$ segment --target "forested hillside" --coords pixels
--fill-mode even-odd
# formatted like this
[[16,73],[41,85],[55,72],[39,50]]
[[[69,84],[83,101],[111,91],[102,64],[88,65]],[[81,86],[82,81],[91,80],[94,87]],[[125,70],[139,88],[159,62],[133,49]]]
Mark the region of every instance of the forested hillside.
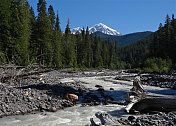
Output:
[[[171,72],[175,66],[176,60],[176,20],[173,14],[171,19],[167,14],[165,25],[160,24],[158,29],[155,33],[147,32],[138,33],[121,36],[120,37],[119,41],[122,41],[121,45],[126,44],[132,41],[138,40],[139,38],[145,38],[143,39],[138,41],[120,48],[118,47],[117,42],[110,41],[116,38],[102,39],[99,35],[89,34],[88,26],[86,30],[83,28],[82,32],[72,35],[69,27],[70,23],[69,18],[64,32],[60,29],[59,12],[55,13],[51,4],[47,9],[45,0],[39,0],[37,7],[38,15],[35,14],[33,8],[29,5],[27,0],[1,0],[0,3],[0,65],[8,64],[12,64],[26,66],[33,63],[37,63],[41,65],[59,67],[65,67],[67,66],[75,68],[108,68],[112,69],[125,68],[138,68],[150,71],[163,72]],[[149,36],[146,38],[143,37]]]
[[172,15],[172,19],[171,20],[168,14],[166,17],[166,20],[164,26],[160,23],[159,28],[155,33],[148,37],[144,39],[134,43],[121,48],[120,47],[119,55],[121,60],[125,61],[130,64],[131,64],[133,68],[135,67],[142,68],[149,71],[164,72],[171,72],[175,66],[176,60],[176,20],[174,17],[174,15]]
[[107,41],[101,41],[100,37],[96,36],[90,35],[87,27],[87,30],[83,30],[81,34],[72,35],[70,31],[69,24],[69,19],[64,33],[61,32],[59,17],[58,11],[56,15],[53,8],[51,4],[47,10],[46,5],[46,0],[39,0],[37,7],[38,14],[36,17],[33,8],[29,5],[27,0],[1,0],[0,3],[0,51],[0,65],[6,64],[27,65],[34,63],[38,63],[42,65],[49,66],[54,66],[61,67],[68,66],[72,67],[89,68],[103,68],[101,67],[110,68],[118,68],[118,64],[119,62],[117,52],[117,43],[111,43]]
[[149,31],[144,31],[146,32],[138,32],[124,35],[118,36],[107,35],[100,32],[93,33],[96,34],[98,37],[99,35],[101,39],[104,40],[108,40],[112,42],[118,42],[118,46],[124,46],[132,43],[147,37],[153,33]]

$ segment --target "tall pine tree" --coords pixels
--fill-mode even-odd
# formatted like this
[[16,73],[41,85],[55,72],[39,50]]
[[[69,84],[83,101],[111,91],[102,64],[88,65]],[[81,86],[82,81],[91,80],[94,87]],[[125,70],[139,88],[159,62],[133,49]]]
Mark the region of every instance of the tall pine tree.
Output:
[[38,12],[37,25],[37,41],[39,46],[38,49],[39,47],[38,54],[38,60],[40,61],[37,61],[41,64],[49,66],[52,64],[52,46],[50,37],[51,29],[50,21],[47,15],[46,10],[46,4],[45,0],[39,0],[37,7]]
[[62,50],[62,46],[61,42],[62,38],[62,35],[60,27],[59,16],[57,11],[57,14],[55,26],[54,35],[53,40],[54,38],[53,43],[53,51],[54,49],[53,56],[53,65],[59,67],[63,66],[62,65],[62,59],[63,59],[61,54]]
[[29,22],[29,10],[28,5],[25,0],[20,0],[16,1],[12,1],[11,8],[11,18],[10,22],[11,28],[11,40],[10,45],[8,48],[9,51],[7,52],[10,52],[8,58],[9,59],[14,63],[18,65],[28,65],[29,63],[29,53],[28,49],[29,45],[30,29]]
[[1,0],[0,3],[0,64],[5,63],[6,61],[5,55],[6,55],[8,59],[8,46],[10,46],[11,38],[10,29],[10,25],[9,21],[11,14],[10,8],[11,2],[11,0]]
[[39,46],[37,40],[37,33],[38,35],[37,24],[36,19],[33,8],[32,7],[29,9],[30,13],[30,24],[31,34],[29,42],[30,57],[30,61],[33,62],[31,63],[36,62],[36,57],[38,56]]
[[70,26],[69,28],[70,22],[68,18],[68,22],[66,27],[64,36],[63,41],[64,53],[64,57],[65,65],[70,66],[76,67],[74,66],[76,66],[76,62],[75,47],[76,47],[75,44],[75,38],[71,35]]

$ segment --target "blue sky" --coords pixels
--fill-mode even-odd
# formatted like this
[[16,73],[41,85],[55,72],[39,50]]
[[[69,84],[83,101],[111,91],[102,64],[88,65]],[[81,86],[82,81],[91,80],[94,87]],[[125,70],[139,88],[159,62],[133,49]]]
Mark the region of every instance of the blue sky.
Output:
[[[67,23],[68,17],[70,20],[70,28],[81,27],[91,27],[101,22],[102,23],[122,33],[122,34],[126,34],[135,32],[148,31],[156,31],[159,25],[159,23],[164,23],[165,21],[166,14],[170,15],[174,14],[176,18],[176,0],[46,0],[47,4],[47,8],[50,4],[51,5],[55,8],[55,13],[56,13],[58,9],[61,25],[60,23],[63,32],[64,31]],[[37,4],[38,0],[28,0],[30,4],[35,10],[35,12],[37,8]]]

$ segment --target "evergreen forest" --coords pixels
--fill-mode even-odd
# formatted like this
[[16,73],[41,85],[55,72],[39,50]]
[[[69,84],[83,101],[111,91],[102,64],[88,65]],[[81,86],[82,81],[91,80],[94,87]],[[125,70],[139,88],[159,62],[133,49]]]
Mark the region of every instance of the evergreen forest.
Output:
[[59,12],[54,12],[54,8],[51,4],[48,9],[45,4],[47,4],[45,0],[39,0],[37,6],[38,15],[36,16],[33,9],[29,4],[27,0],[0,0],[0,65],[9,64],[13,64],[21,66],[26,66],[30,64],[36,63],[42,65],[50,67],[68,67],[86,69],[93,69],[91,68],[100,69],[104,68],[113,69],[117,69],[136,68],[143,69],[148,71],[165,72],[167,73],[172,71],[175,67],[176,59],[176,20],[173,14],[171,20],[168,14],[166,17],[166,21],[164,25],[160,24],[158,30],[146,38],[133,43],[122,47],[118,47],[118,42],[113,42],[108,40],[101,39],[99,35],[93,34],[89,34],[88,27],[82,30],[83,33],[71,34],[70,26],[70,21],[69,19],[64,31],[63,33],[60,27]]
[[166,18],[166,20],[164,25],[163,26],[161,22],[159,25],[159,26],[158,30],[151,35],[146,38],[120,48],[119,51],[119,55],[120,59],[130,64],[132,68],[136,68],[143,69],[147,71],[153,71],[161,73],[171,73],[176,67],[176,20],[174,17],[174,15],[173,14],[171,19],[167,13]]

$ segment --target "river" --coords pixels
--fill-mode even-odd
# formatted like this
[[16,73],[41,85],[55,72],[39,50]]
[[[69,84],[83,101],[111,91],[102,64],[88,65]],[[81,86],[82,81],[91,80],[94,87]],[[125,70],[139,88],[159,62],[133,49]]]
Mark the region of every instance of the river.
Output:
[[[99,111],[105,111],[117,116],[126,116],[126,111],[125,113],[124,108],[126,106],[118,105],[111,104],[109,105],[89,106],[81,107],[81,106],[78,101],[78,103],[76,106],[63,109],[58,111],[54,113],[49,112],[45,112],[32,114],[13,116],[5,117],[0,119],[0,126],[52,126],[81,126],[90,125],[90,118],[94,118],[94,121],[99,122],[99,120],[95,118],[95,113]],[[89,88],[96,93],[96,89],[95,85],[100,85],[104,87],[106,95],[107,94],[113,96],[114,99],[119,101],[123,101],[125,97],[126,92],[128,92],[132,87],[132,82],[128,81],[124,81],[114,80],[114,76],[103,76],[99,77],[82,77],[66,78],[63,80],[70,80],[70,79],[83,82],[84,85],[88,88]],[[176,92],[172,90],[149,86],[144,86],[144,88],[151,92],[159,93],[163,94],[168,93],[168,91],[172,93]],[[111,88],[115,89],[112,91],[109,89]]]

